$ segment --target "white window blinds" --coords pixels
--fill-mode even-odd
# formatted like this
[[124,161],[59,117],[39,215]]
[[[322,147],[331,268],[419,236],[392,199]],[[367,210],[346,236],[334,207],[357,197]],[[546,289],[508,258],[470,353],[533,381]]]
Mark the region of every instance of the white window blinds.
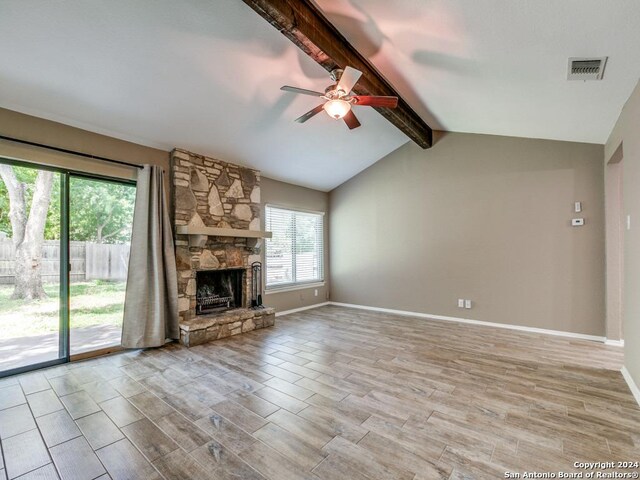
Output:
[[324,250],[323,241],[323,215],[318,213],[312,213],[290,210],[267,205],[265,210],[266,216],[265,222],[266,230],[272,232],[272,238],[266,240],[266,288],[279,288],[324,280],[323,263],[323,254]]

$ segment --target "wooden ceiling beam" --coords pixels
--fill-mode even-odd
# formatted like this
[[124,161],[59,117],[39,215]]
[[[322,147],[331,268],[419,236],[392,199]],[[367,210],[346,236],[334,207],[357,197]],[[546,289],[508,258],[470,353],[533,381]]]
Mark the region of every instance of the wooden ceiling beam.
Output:
[[423,148],[432,147],[432,129],[417,114],[373,65],[355,49],[310,0],[242,0],[277,29],[310,57],[328,71],[349,66],[360,70],[363,74],[353,90],[358,95],[396,96],[400,99],[396,109],[376,108],[378,112],[416,143]]

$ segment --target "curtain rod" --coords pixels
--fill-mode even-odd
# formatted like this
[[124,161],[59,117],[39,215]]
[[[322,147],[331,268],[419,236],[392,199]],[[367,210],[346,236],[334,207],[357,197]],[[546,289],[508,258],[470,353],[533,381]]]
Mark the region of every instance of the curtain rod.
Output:
[[88,158],[90,159],[103,161],[126,166],[142,169],[143,165],[131,163],[119,160],[110,159],[108,158],[67,149],[43,144],[20,139],[13,138],[8,136],[0,135],[0,139],[19,143],[37,147],[44,148],[60,152]]

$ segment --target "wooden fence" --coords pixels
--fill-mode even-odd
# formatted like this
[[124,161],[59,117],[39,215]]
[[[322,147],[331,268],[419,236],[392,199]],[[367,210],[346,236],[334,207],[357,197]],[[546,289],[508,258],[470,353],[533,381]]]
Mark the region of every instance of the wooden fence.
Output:
[[[130,244],[99,244],[88,242],[80,242],[72,241],[70,244],[71,282],[85,281],[98,279],[102,280],[119,281],[126,280],[128,268]],[[42,257],[41,274],[43,281],[55,283],[59,282],[60,268],[60,241],[45,241],[42,250]],[[15,250],[11,239],[0,240],[0,284],[14,284],[14,268]]]

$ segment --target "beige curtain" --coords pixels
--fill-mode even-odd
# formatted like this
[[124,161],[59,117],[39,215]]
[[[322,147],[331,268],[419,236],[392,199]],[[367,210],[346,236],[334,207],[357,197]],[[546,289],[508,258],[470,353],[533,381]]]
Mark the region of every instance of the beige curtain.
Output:
[[174,245],[164,186],[164,171],[159,167],[146,165],[138,174],[137,189],[125,302],[122,338],[122,346],[126,348],[136,348],[162,346],[168,339],[179,339],[177,279]]

